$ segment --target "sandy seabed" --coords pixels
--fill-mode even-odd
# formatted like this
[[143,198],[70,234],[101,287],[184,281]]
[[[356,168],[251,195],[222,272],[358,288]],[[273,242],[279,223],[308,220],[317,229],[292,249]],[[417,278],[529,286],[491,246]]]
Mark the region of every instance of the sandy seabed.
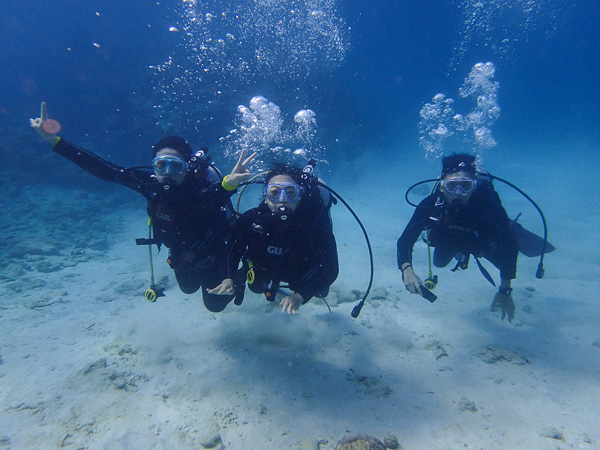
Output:
[[[221,314],[206,311],[198,294],[188,296],[179,292],[162,253],[155,257],[156,280],[167,286],[166,295],[153,304],[142,297],[149,280],[147,249],[134,245],[134,238],[147,235],[143,201],[132,196],[90,194],[62,188],[24,190],[12,210],[3,215],[5,265],[0,275],[0,447],[15,449],[44,448],[170,449],[205,448],[256,449],[332,449],[345,436],[367,434],[408,449],[507,448],[598,448],[600,441],[600,314],[597,277],[600,261],[595,247],[599,210],[575,219],[564,211],[575,191],[563,192],[545,202],[557,251],[547,257],[545,279],[534,279],[537,260],[521,257],[513,295],[518,309],[512,325],[489,309],[495,291],[473,266],[470,271],[451,273],[448,268],[436,270],[440,280],[434,305],[404,291],[395,262],[395,242],[412,212],[397,196],[393,208],[373,208],[379,197],[340,187],[369,229],[377,270],[371,295],[358,320],[349,315],[368,284],[368,256],[358,228],[339,204],[333,210],[341,271],[328,299],[332,312],[317,298],[301,308],[299,316],[282,315],[278,306],[248,292],[242,307],[231,304]],[[415,265],[422,276],[427,274],[426,247],[420,243],[415,247]],[[592,243],[581,238],[594,235]]]

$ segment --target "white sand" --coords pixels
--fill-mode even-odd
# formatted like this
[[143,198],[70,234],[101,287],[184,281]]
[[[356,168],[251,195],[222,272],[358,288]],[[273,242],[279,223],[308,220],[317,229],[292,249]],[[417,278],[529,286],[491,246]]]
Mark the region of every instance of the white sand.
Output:
[[[270,449],[332,449],[342,437],[363,433],[383,439],[394,434],[404,448],[598,448],[600,441],[600,309],[597,302],[599,264],[597,228],[599,221],[597,181],[583,163],[566,169],[560,160],[551,170],[554,186],[563,184],[565,172],[578,174],[580,184],[549,191],[539,174],[531,175],[531,160],[519,166],[494,161],[495,173],[513,181],[533,196],[546,212],[556,252],[547,257],[545,279],[534,279],[537,260],[521,257],[515,288],[516,317],[512,325],[488,310],[495,291],[474,267],[458,274],[439,268],[438,302],[432,304],[403,290],[395,263],[395,242],[413,210],[402,202],[403,190],[412,182],[435,174],[425,163],[414,170],[403,166],[401,177],[388,165],[389,173],[365,174],[353,187],[332,179],[332,184],[354,207],[369,231],[376,260],[376,276],[372,294],[358,320],[349,316],[356,301],[352,289],[364,291],[368,280],[367,253],[358,228],[340,204],[333,209],[342,270],[329,298],[332,315],[318,299],[302,307],[298,316],[281,315],[277,306],[248,293],[241,308],[231,304],[221,315],[206,312],[198,294],[189,296],[180,293],[162,255],[155,259],[156,277],[170,276],[168,294],[152,305],[142,297],[148,278],[147,250],[134,245],[133,238],[146,235],[143,200],[128,195],[126,208],[108,220],[106,234],[112,249],[85,262],[45,274],[34,270],[18,277],[20,289],[3,277],[0,320],[0,447],[19,449],[32,448],[182,449],[195,448]],[[12,217],[10,226],[32,227],[43,241],[51,241],[45,219]],[[55,189],[19,200],[23,204],[69,197],[72,192]],[[422,277],[427,273],[425,246],[417,244],[414,263]],[[511,216],[525,203],[506,191],[501,191]],[[527,209],[522,222],[539,232],[535,211]],[[57,227],[69,227],[73,217],[66,211]],[[376,189],[392,178],[401,188]],[[34,287],[39,278],[48,284]]]

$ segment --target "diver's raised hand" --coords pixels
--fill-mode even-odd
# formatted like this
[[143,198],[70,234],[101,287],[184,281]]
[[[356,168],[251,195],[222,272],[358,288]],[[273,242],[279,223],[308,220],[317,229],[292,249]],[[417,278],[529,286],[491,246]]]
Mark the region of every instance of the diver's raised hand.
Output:
[[405,287],[410,293],[415,294],[422,295],[421,286],[423,283],[421,279],[416,275],[412,267],[413,266],[407,266],[402,273],[402,277]]
[[240,185],[244,181],[249,178],[251,174],[247,168],[248,164],[257,156],[257,153],[255,152],[244,160],[245,150],[242,150],[239,158],[231,173],[226,177],[226,180],[229,185],[236,187]]
[[280,302],[280,304],[282,307],[282,312],[292,314],[298,314],[298,308],[303,304],[303,299],[301,295],[297,293],[290,295],[284,296]]
[[491,311],[496,311],[499,307],[501,311],[501,321],[506,317],[508,318],[508,322],[512,322],[516,308],[511,294],[504,294],[501,292],[497,292],[493,300],[491,307]]
[[222,283],[215,287],[216,288],[208,289],[207,290],[208,293],[218,295],[234,295],[234,283],[233,279],[224,279]]
[[55,143],[57,139],[57,134],[60,130],[60,124],[56,120],[48,118],[46,103],[42,101],[41,106],[40,118],[30,119],[30,124],[39,135],[50,142]]

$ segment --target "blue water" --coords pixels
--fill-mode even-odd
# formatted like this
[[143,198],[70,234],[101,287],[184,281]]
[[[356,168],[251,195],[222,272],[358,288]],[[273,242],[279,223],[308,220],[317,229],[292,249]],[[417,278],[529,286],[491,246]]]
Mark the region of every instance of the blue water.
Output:
[[[438,175],[439,160],[428,160],[422,144],[422,110],[438,93],[452,99],[452,112],[465,116],[475,110],[476,99],[460,97],[461,88],[477,63],[493,63],[499,116],[482,119],[496,144],[483,148],[472,142],[472,128],[460,131],[451,115],[445,122],[456,133],[442,143],[442,154],[461,149],[480,154],[487,169],[521,186],[539,201],[547,216],[551,240],[560,250],[547,257],[547,286],[551,286],[554,305],[578,305],[597,284],[597,167],[600,159],[600,9],[595,1],[539,0],[371,0],[141,1],[108,1],[52,2],[5,0],[0,4],[0,173],[4,194],[1,204],[13,214],[0,219],[12,225],[4,236],[3,251],[11,251],[9,271],[0,274],[17,299],[22,278],[31,287],[32,297],[45,285],[30,282],[47,273],[20,259],[15,248],[28,239],[48,245],[49,257],[70,253],[76,263],[85,263],[85,252],[100,260],[128,226],[121,221],[122,205],[144,217],[145,203],[136,194],[99,182],[48,150],[50,146],[29,127],[29,118],[38,116],[40,102],[47,102],[50,116],[63,124],[60,135],[116,163],[127,166],[148,164],[152,144],[167,134],[182,134],[196,147],[205,145],[223,171],[231,169],[240,146],[259,151],[262,163],[300,147],[320,159],[316,171],[350,201],[376,238],[376,265],[378,282],[393,280],[395,243],[412,211],[401,202],[404,191],[413,182]],[[249,107],[256,96],[264,96],[273,107],[258,134],[265,142],[250,141],[237,106]],[[523,224],[540,233],[536,212],[513,191],[498,188],[510,217],[524,210]],[[362,239],[351,220],[336,214],[338,238],[342,261]],[[547,322],[557,319],[550,301],[534,317],[537,338],[549,345],[558,340],[544,332]],[[303,135],[295,128],[294,115],[305,108],[314,111],[317,124]],[[364,289],[365,269],[356,274],[342,271],[338,283],[345,289]],[[574,311],[560,345],[599,338],[577,335],[578,317]],[[535,263],[522,258],[518,281],[520,288],[534,282]],[[586,349],[592,353],[589,372],[597,377],[596,348]],[[1,348],[0,365],[9,370],[5,349]],[[516,332],[505,339],[518,347]],[[71,233],[82,240],[71,249]],[[471,269],[467,283],[480,277]],[[81,283],[97,283],[95,274]],[[478,329],[471,341],[478,341],[483,330]],[[158,270],[168,272],[161,258]],[[424,252],[418,254],[424,272]],[[586,316],[592,324],[595,311]],[[575,289],[564,292],[571,281]]]
[[[299,73],[280,75],[290,61],[274,57],[268,68],[258,67],[240,75],[229,74],[193,84],[192,94],[174,109],[170,127],[158,126],[155,107],[167,100],[158,90],[156,71],[148,67],[162,64],[170,57],[186,69],[197,70],[197,64],[185,59],[191,45],[204,37],[168,31],[171,26],[183,27],[183,2],[152,2],[132,1],[122,5],[111,1],[66,2],[48,7],[39,2],[4,2],[0,8],[0,64],[0,114],[5,138],[1,149],[5,153],[14,134],[33,146],[36,142],[34,135],[27,141],[27,119],[36,115],[40,101],[47,100],[51,115],[63,123],[63,135],[76,142],[90,143],[94,149],[125,164],[143,163],[149,146],[167,132],[179,132],[195,144],[219,149],[219,140],[234,124],[237,104],[247,104],[253,95],[262,95],[278,105],[290,121],[296,111],[307,106],[316,112],[321,143],[327,148],[327,159],[333,162],[377,149],[379,155],[400,150],[412,154],[418,152],[419,109],[439,91],[453,97],[474,63],[493,61],[500,86],[501,116],[492,130],[498,146],[493,152],[507,155],[513,147],[534,142],[598,143],[600,51],[599,12],[592,1],[486,2],[478,9],[473,1],[434,2],[377,0],[370,2],[291,2],[299,11],[328,4],[326,21],[336,20],[348,50],[335,61],[322,59],[296,67]],[[218,12],[248,6],[244,26],[232,22],[206,29],[215,40],[224,36],[230,25],[234,34],[242,28],[250,35],[245,40],[259,39],[253,2],[197,2],[196,13],[202,19],[207,11]],[[251,60],[254,47],[229,55],[224,50],[217,63],[241,57]],[[303,28],[301,24],[276,44],[283,47],[302,44],[285,41]],[[468,11],[485,11],[465,30]],[[455,53],[466,40],[470,42],[458,59]],[[199,128],[185,122],[200,120]],[[220,53],[216,43],[210,56]]]

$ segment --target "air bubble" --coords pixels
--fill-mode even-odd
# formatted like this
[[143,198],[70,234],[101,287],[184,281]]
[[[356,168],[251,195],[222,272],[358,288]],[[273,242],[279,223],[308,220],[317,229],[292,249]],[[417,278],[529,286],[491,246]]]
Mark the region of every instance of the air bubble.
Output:
[[442,156],[450,143],[450,137],[459,142],[458,147],[462,149],[466,146],[481,157],[482,151],[496,146],[496,142],[493,137],[491,128],[500,115],[500,108],[497,99],[500,84],[494,80],[495,72],[495,67],[492,62],[475,64],[459,89],[459,95],[466,99],[473,99],[475,104],[471,112],[464,115],[453,111],[454,100],[441,93],[436,94],[430,103],[425,104],[420,111],[421,119],[419,125],[420,136],[419,141],[425,151],[428,158],[436,158]]

